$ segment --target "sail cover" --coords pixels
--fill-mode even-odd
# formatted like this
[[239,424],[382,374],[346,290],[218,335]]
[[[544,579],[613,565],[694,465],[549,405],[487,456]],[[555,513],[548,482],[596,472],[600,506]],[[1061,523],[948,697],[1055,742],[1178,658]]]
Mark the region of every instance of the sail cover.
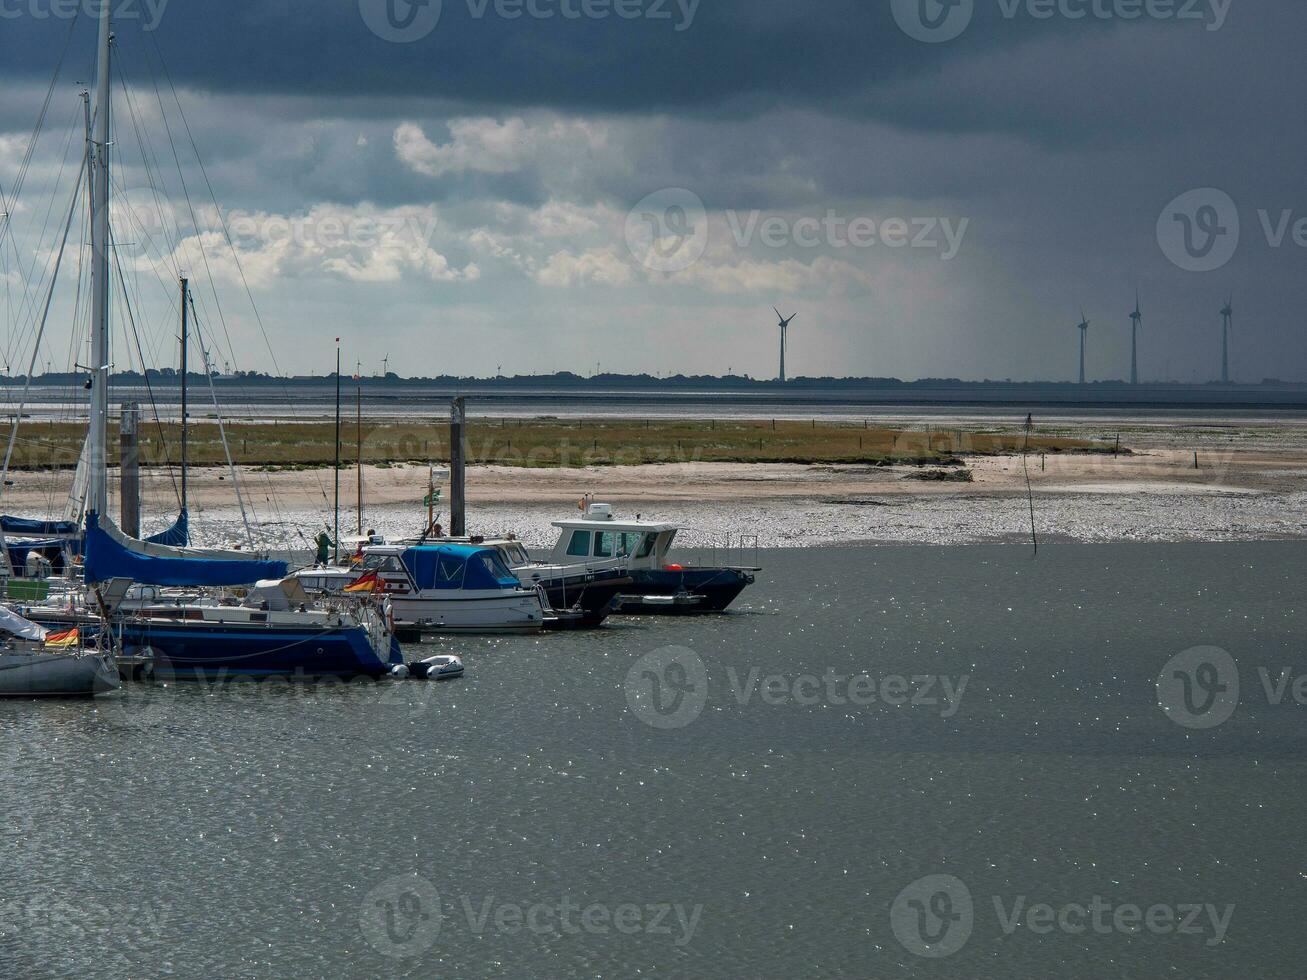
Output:
[[79,523],[70,521],[46,521],[7,516],[0,516],[0,529],[7,535],[16,535],[36,537],[67,536],[77,536],[80,532]]
[[175,523],[166,530],[157,534],[143,539],[148,543],[177,547],[184,547],[189,545],[189,521],[187,509],[182,509]]
[[0,630],[17,637],[30,640],[44,640],[47,634],[47,630],[40,626],[7,609],[0,607]]
[[263,579],[282,579],[288,572],[288,562],[262,560],[248,553],[171,547],[128,538],[108,519],[102,527],[97,514],[88,511],[86,522],[85,551],[85,579],[90,584],[117,578],[129,578],[137,583],[165,586],[230,586],[251,584]]

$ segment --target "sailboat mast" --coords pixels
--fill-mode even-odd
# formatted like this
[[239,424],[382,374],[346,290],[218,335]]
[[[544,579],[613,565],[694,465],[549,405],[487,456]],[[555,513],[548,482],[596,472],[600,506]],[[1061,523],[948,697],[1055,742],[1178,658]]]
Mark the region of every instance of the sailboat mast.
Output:
[[356,452],[357,460],[357,519],[358,525],[357,534],[362,537],[363,531],[363,472],[361,418],[361,379],[356,387],[356,442],[357,448]]
[[340,501],[340,466],[341,444],[341,383],[340,372],[341,368],[339,338],[337,338],[336,365],[335,438],[334,459],[334,525],[333,529],[334,545],[334,562],[339,563]]
[[110,86],[111,4],[103,1],[100,5],[96,105],[90,149],[92,200],[91,205],[92,293],[91,403],[90,408],[88,509],[103,518],[106,514],[107,492],[107,445],[109,361],[110,232],[109,219],[110,195],[109,152],[111,134],[110,123]]
[[188,279],[183,276],[180,280],[181,298],[181,342],[180,364],[181,376],[180,380],[181,416],[180,444],[181,468],[180,499],[181,511],[186,512],[188,505],[188,384],[187,380],[188,366]]

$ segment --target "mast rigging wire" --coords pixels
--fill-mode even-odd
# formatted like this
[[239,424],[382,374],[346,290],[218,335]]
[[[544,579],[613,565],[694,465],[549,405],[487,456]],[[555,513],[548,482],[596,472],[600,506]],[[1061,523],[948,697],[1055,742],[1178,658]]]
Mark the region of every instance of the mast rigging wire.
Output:
[[59,250],[52,272],[43,311],[33,347],[31,359],[18,409],[15,415],[0,475],[0,498],[4,493],[19,427],[29,394],[36,361],[39,355],[41,340],[43,336],[69,233],[80,197],[82,179],[86,170],[86,156],[76,182]]

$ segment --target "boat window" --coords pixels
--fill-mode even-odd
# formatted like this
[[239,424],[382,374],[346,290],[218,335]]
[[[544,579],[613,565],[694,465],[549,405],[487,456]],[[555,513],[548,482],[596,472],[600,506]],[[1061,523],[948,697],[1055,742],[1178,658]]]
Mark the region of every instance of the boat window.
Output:
[[637,557],[641,559],[648,557],[654,550],[657,539],[657,533],[650,532],[644,536],[644,541],[639,550]]
[[443,585],[447,585],[456,583],[461,585],[465,568],[463,559],[446,555],[442,555],[439,560],[438,571],[438,582]]
[[373,571],[396,572],[404,570],[402,564],[398,556],[376,555],[366,555],[360,566],[364,571]]
[[486,570],[492,577],[500,581],[510,580],[516,581],[515,576],[511,573],[498,554],[484,552],[478,555]]
[[612,557],[615,543],[615,534],[612,532],[597,532],[595,536],[595,542],[594,557]]
[[574,531],[567,550],[568,556],[581,557],[588,557],[590,550],[590,532],[581,530]]

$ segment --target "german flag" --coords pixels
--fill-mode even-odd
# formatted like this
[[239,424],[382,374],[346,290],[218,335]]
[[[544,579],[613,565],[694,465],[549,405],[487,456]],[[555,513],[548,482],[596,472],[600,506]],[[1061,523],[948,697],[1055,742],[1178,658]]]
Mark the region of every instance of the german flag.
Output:
[[77,646],[79,642],[79,628],[72,629],[46,635],[45,644],[48,647],[64,648]]
[[361,593],[368,593],[379,591],[382,586],[381,580],[375,571],[366,574],[344,589],[345,592],[354,594]]

